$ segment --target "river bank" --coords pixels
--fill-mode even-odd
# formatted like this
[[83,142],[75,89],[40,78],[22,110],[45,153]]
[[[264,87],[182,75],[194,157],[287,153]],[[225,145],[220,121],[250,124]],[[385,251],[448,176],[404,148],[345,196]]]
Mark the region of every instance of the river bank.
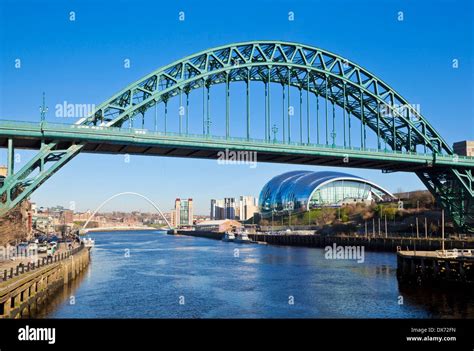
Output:
[[0,284],[0,318],[18,318],[29,317],[44,306],[42,305],[47,302],[48,298],[77,277],[89,264],[89,248],[82,245],[70,251],[58,253],[50,257],[43,257],[42,259],[24,264],[17,265],[14,270],[12,266],[9,271],[5,269]]

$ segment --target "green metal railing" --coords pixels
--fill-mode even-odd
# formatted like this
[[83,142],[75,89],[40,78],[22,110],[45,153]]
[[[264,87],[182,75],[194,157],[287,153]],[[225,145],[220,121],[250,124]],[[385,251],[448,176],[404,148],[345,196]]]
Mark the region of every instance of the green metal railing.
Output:
[[[287,142],[279,140],[271,141],[258,138],[234,137],[229,137],[217,135],[207,135],[187,133],[165,132],[152,131],[147,129],[133,128],[124,128],[100,126],[93,126],[73,124],[45,122],[40,123],[24,121],[0,120],[0,135],[2,130],[7,130],[16,131],[23,130],[35,132],[46,132],[50,131],[57,132],[90,132],[96,134],[99,132],[111,135],[135,136],[166,137],[182,138],[182,140],[193,139],[203,140],[234,141],[251,145],[252,144],[292,146],[325,149],[339,149],[351,151],[361,151],[376,154],[392,154],[401,155],[418,156],[423,159],[433,154],[432,152],[422,153],[403,150],[380,150],[373,148],[363,148],[355,146],[345,146],[309,143],[294,142]],[[474,157],[455,155],[436,154],[438,159],[444,159],[448,160],[453,158],[467,162],[474,162]]]

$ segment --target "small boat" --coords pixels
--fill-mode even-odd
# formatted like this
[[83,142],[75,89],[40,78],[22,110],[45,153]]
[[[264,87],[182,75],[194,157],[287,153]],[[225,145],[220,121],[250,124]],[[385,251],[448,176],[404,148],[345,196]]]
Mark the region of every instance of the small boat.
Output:
[[86,239],[82,239],[82,241],[85,247],[88,248],[92,248],[94,246],[95,242],[92,238],[84,238]]
[[238,243],[253,243],[253,241],[248,237],[248,233],[245,231],[240,232],[236,233],[234,241]]
[[224,237],[223,236],[222,241],[227,242],[231,242],[235,240],[235,235],[231,232],[225,232]]

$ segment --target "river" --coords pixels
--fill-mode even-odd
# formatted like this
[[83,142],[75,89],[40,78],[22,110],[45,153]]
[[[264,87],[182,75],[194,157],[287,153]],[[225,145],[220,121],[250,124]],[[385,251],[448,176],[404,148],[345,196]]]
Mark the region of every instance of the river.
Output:
[[185,236],[174,236],[159,232],[130,231],[93,233],[96,244],[91,253],[91,264],[81,276],[54,297],[51,302],[37,317],[58,318],[416,318],[474,318],[474,298],[467,292],[446,292],[429,289],[400,289],[396,277],[396,255],[392,253],[366,252],[363,264],[353,260],[328,260],[323,249],[310,248],[228,243],[208,239]]

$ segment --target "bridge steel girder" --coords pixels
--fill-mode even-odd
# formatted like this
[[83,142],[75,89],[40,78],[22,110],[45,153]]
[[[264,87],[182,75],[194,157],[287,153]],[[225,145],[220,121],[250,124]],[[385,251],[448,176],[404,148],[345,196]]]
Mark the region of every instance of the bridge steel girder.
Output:
[[[451,155],[455,157],[453,150],[427,120],[399,94],[383,81],[357,64],[335,54],[315,47],[294,43],[278,41],[252,41],[223,46],[203,51],[172,63],[153,72],[130,85],[97,107],[90,116],[79,120],[76,124],[92,126],[121,127],[125,121],[132,120],[139,113],[144,115],[145,111],[159,103],[167,103],[169,99],[202,87],[238,81],[259,81],[291,86],[327,98],[357,118],[377,134],[378,142],[382,140],[395,151],[405,150],[411,152],[422,146],[434,155]],[[473,202],[474,194],[472,168],[448,168],[443,176],[430,172],[416,172],[428,188],[441,202],[453,219],[457,227],[463,230],[474,230]],[[50,176],[48,172],[40,172],[37,178],[25,187],[21,184],[23,174],[31,174],[30,169],[24,166],[17,176],[9,176],[0,190],[0,196],[6,195],[7,203],[11,197],[13,185],[27,196]],[[66,152],[53,168],[51,174],[80,151]],[[459,197],[447,190],[447,184],[454,186]],[[39,159],[45,159],[44,151],[40,151]],[[49,150],[54,149],[55,143],[48,145]],[[381,115],[381,109],[389,113]]]
[[397,169],[403,171],[415,171],[419,169],[431,168],[436,169],[450,167],[462,173],[467,169],[474,168],[474,158],[468,157],[454,157],[450,155],[423,154],[403,151],[364,149],[357,147],[346,148],[296,142],[292,144],[256,139],[217,137],[204,135],[154,132],[141,129],[122,129],[114,127],[93,126],[44,122],[40,124],[32,122],[0,121],[0,147],[7,145],[8,140],[15,138],[16,149],[39,149],[54,142],[56,148],[66,148],[72,143],[84,145],[82,152],[93,153],[135,153],[129,150],[135,148],[141,150],[136,154],[144,154],[153,149],[198,149],[218,151],[223,149],[236,150],[256,151],[260,154],[271,154],[276,155],[283,153],[293,157],[306,158],[314,156],[331,157],[339,159],[357,160],[368,162],[368,168],[379,169]]
[[0,216],[5,214],[16,206],[27,197],[64,165],[80,152],[84,144],[77,144],[73,143],[65,149],[59,149],[56,143],[42,144],[38,153],[18,171],[12,174],[8,174],[0,188]]
[[[452,153],[452,149],[423,116],[400,95],[387,84],[360,66],[340,56],[321,49],[300,44],[276,41],[257,41],[232,44],[207,50],[185,58],[157,70],[130,85],[108,100],[97,106],[91,116],[78,122],[82,124],[100,124],[110,126],[120,126],[127,120],[159,103],[178,95],[180,91],[189,91],[199,88],[203,85],[225,84],[227,79],[233,82],[246,80],[248,76],[240,71],[250,70],[250,81],[266,81],[268,76],[261,73],[266,67],[271,69],[270,82],[288,85],[287,74],[282,74],[281,70],[289,69],[293,72],[307,72],[311,77],[310,92],[325,96],[325,79],[329,81],[328,86],[341,88],[345,84],[353,99],[360,103],[345,107],[360,120],[362,110],[369,113],[364,113],[364,117],[370,121],[376,118],[374,106],[391,111],[389,116],[381,116],[380,121],[387,126],[382,136],[393,146],[393,125],[392,116],[394,116],[396,135],[395,146],[399,150],[404,147],[409,152],[408,144],[403,144],[408,133],[401,133],[401,129],[410,127],[413,131],[411,146],[425,144],[431,151]],[[292,75],[290,82],[292,86],[306,90],[305,79]],[[335,101],[342,109],[343,105],[340,94],[336,95],[331,91],[330,97],[335,97]],[[375,133],[376,127],[372,122],[370,126]]]
[[[454,223],[458,228],[462,228],[467,232],[473,232],[474,204],[474,196],[468,191],[468,187],[464,186],[459,180],[459,175],[458,171],[452,168],[447,168],[444,170],[431,170],[417,171],[416,173],[428,189],[434,195],[441,207],[445,209],[452,218]],[[463,179],[468,177],[467,181],[471,183],[471,188],[473,179],[471,170],[469,170],[462,175]]]

